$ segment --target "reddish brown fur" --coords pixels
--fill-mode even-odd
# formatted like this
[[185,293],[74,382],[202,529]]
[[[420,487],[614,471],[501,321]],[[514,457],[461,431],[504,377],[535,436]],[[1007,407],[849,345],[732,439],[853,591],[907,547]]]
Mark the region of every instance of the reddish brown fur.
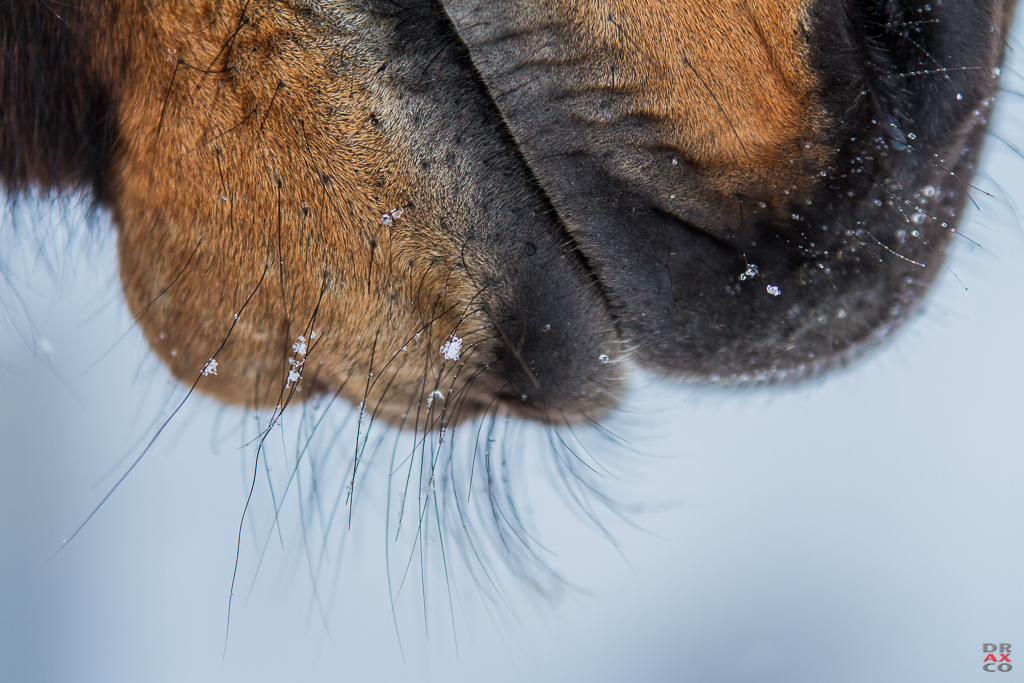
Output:
[[[195,382],[211,357],[218,361],[216,375],[203,376],[198,387],[226,401],[254,406],[275,406],[304,386],[339,391],[354,403],[383,401],[382,417],[400,423],[414,397],[429,394],[441,381],[441,359],[437,351],[447,334],[473,323],[458,319],[469,307],[474,293],[445,267],[434,267],[445,257],[427,235],[430,207],[408,207],[390,230],[381,224],[381,214],[408,204],[407,158],[398,140],[375,131],[369,113],[382,107],[356,80],[340,81],[328,72],[326,56],[303,48],[319,40],[297,17],[275,4],[252,4],[243,16],[243,3],[178,2],[134,13],[138,20],[119,24],[128,47],[120,121],[121,147],[114,173],[119,180],[112,205],[120,233],[121,272],[128,303],[155,351],[180,379]],[[291,347],[302,334],[310,348],[300,382],[288,387],[289,358],[300,360]],[[368,379],[373,371],[385,381]]]
[[566,33],[590,55],[600,55],[593,65],[594,88],[618,89],[632,94],[634,112],[662,123],[667,144],[679,150],[686,160],[706,175],[717,180],[723,192],[777,190],[790,184],[805,184],[804,167],[790,162],[795,159],[819,161],[827,155],[815,145],[811,152],[803,144],[815,142],[823,117],[814,108],[817,83],[806,62],[808,50],[803,34],[809,0],[656,0],[640,3],[629,0],[550,0],[544,4],[552,16],[572,18]]

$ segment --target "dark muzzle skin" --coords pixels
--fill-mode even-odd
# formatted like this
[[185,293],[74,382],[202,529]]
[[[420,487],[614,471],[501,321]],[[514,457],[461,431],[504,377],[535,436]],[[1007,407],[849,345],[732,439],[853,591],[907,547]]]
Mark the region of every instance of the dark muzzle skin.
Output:
[[339,394],[393,425],[434,430],[494,410],[555,424],[598,420],[619,403],[630,363],[670,376],[727,385],[795,380],[844,363],[883,338],[917,307],[939,269],[965,204],[992,103],[1013,1],[923,2],[880,0],[538,0],[527,2],[440,0],[287,2],[105,0],[52,11],[46,4],[0,5],[0,171],[8,191],[85,189],[110,210],[118,229],[125,297],[152,347],[177,377],[227,402],[269,408],[315,393]]
[[[705,110],[682,109],[682,122],[651,114],[656,105],[641,106],[643,91],[626,76],[614,83],[607,74],[628,68],[628,54],[616,55],[609,44],[642,44],[653,27],[606,20],[627,37],[586,46],[573,39],[585,28],[573,13],[546,13],[511,3],[454,0],[445,4],[524,154],[601,283],[622,336],[639,363],[658,372],[715,382],[740,383],[797,379],[843,363],[883,337],[914,310],[942,264],[947,245],[964,205],[994,94],[1012,2],[805,2],[798,28],[802,52],[795,61],[814,81],[797,104],[804,124],[781,159],[797,170],[794,180],[774,181],[785,174],[772,167],[753,179],[743,167],[760,163],[750,139],[734,164],[698,159],[693,146],[680,145],[672,126],[688,126],[698,117],[726,116],[725,86]],[[715,53],[717,33],[704,46],[673,43],[675,60],[694,62],[691,88],[715,91],[722,80],[766,79],[761,72],[727,73],[689,55]],[[741,137],[737,116],[721,129]],[[688,9],[677,4],[680,23]],[[767,23],[755,15],[754,29]]]

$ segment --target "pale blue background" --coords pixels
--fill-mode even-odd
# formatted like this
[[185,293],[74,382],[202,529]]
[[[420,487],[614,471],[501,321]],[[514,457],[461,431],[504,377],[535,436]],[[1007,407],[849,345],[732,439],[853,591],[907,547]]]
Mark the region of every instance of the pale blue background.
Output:
[[[611,522],[618,550],[545,491],[539,474],[530,513],[557,566],[577,587],[550,603],[531,598],[528,589],[505,584],[509,607],[485,608],[480,591],[464,574],[455,576],[451,611],[443,579],[428,582],[425,626],[419,584],[403,589],[397,617],[405,664],[390,611],[383,557],[384,533],[371,491],[344,550],[316,582],[329,614],[319,616],[296,519],[286,517],[257,572],[259,546],[246,530],[228,648],[222,662],[227,597],[252,451],[238,448],[253,433],[252,418],[243,434],[239,414],[193,398],[138,467],[78,537],[53,559],[43,561],[94,507],[140,447],[137,441],[180,395],[133,330],[123,306],[113,269],[112,240],[101,220],[96,233],[64,245],[44,224],[18,242],[5,223],[0,328],[0,681],[634,681],[1024,681],[1024,375],[1023,160],[998,139],[989,139],[978,200],[961,230],[983,248],[959,240],[946,272],[920,315],[885,348],[848,370],[799,389],[740,393],[642,385],[614,427],[647,456],[606,445],[598,455],[632,473],[616,489],[646,510],[632,515],[639,528]],[[995,130],[1002,139],[1024,146],[1024,98],[1004,94]],[[1013,642],[1020,667],[1009,674],[983,675],[981,643]],[[254,526],[265,534],[273,511],[265,493],[253,502]],[[1024,92],[1024,81],[1007,68],[1005,86]],[[535,463],[546,451],[523,447],[524,458]]]

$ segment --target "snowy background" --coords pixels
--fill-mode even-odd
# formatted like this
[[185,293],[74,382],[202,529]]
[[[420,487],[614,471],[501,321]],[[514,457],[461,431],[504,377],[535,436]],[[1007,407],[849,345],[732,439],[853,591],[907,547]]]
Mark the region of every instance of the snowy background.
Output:
[[[1021,662],[998,680],[1024,679],[1024,361],[1024,182],[1024,160],[1012,147],[1024,145],[1024,96],[1002,95],[971,210],[959,240],[923,312],[885,347],[846,371],[795,389],[746,392],[699,390],[643,380],[614,427],[631,441],[629,449],[593,439],[595,456],[626,472],[612,487],[637,510],[627,523],[608,519],[615,546],[543,484],[543,443],[530,428],[517,430],[515,445],[537,478],[528,513],[555,566],[573,587],[541,600],[526,586],[506,581],[500,591],[479,588],[450,556],[451,580],[445,583],[436,546],[424,570],[417,564],[392,616],[381,507],[372,490],[386,478],[366,475],[366,501],[350,531],[329,534],[330,560],[312,580],[306,552],[322,540],[304,536],[296,517],[285,512],[278,532],[264,474],[245,524],[226,650],[225,625],[239,523],[252,475],[254,418],[194,396],[81,533],[47,561],[121,476],[183,394],[147,351],[122,303],[114,268],[113,240],[101,217],[90,231],[76,209],[26,207],[37,228],[14,235],[2,217],[4,263],[0,272],[0,680],[9,681],[681,681],[982,681],[982,642],[1012,642]],[[1003,85],[1024,94],[1019,41]],[[276,439],[282,459],[296,456],[286,427]],[[348,446],[337,449],[341,469],[352,456]],[[59,226],[75,224],[70,241]]]

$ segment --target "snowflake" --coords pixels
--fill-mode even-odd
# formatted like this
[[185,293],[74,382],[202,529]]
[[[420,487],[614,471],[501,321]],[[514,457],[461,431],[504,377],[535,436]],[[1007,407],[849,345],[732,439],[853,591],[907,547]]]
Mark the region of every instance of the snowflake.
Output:
[[301,373],[306,359],[296,361],[294,357],[289,357],[287,360],[291,368],[288,373],[285,387],[286,389],[290,388],[292,383],[298,382],[301,377]]
[[217,375],[217,371],[218,363],[214,358],[211,358],[204,367],[202,371],[202,376]]
[[447,360],[455,361],[459,360],[462,347],[462,339],[458,337],[453,333],[451,336],[450,340],[445,342],[440,349],[440,354]]

